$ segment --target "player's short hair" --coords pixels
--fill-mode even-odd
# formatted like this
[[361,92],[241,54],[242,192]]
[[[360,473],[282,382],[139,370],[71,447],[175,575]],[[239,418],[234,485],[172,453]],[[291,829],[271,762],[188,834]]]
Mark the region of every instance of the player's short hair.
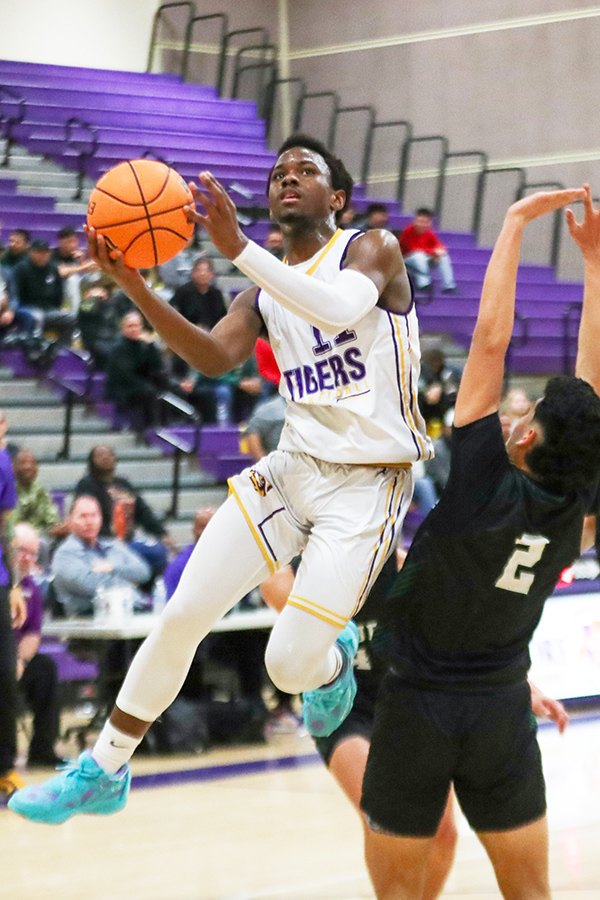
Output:
[[[331,185],[335,191],[341,190],[345,191],[345,202],[343,208],[336,213],[336,222],[350,203],[354,182],[352,177],[341,160],[331,153],[323,143],[317,139],[302,133],[294,133],[287,138],[277,150],[277,157],[292,148],[299,147],[317,153],[323,158],[329,169]],[[274,165],[269,172],[267,183],[267,193],[270,185]]]
[[557,376],[549,380],[543,397],[536,406],[534,420],[542,426],[544,438],[525,456],[525,461],[534,475],[549,489],[565,495],[591,486],[600,474],[600,399],[590,385],[582,379],[572,376]]

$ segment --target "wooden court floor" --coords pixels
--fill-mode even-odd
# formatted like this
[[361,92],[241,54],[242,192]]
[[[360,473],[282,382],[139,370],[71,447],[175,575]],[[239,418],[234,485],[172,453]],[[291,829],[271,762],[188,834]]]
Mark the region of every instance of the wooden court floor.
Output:
[[[18,900],[265,900],[354,900],[373,897],[362,859],[361,828],[357,817],[315,755],[309,738],[277,737],[265,746],[212,752],[191,758],[136,758],[133,768],[139,787],[133,791],[125,811],[108,819],[79,817],[61,826],[40,826],[25,822],[4,809],[0,810],[0,845],[2,856],[0,897]],[[563,737],[547,726],[540,733],[548,786],[553,896],[562,900],[600,900],[600,718],[591,717],[573,722]],[[443,897],[476,900],[499,897],[488,861],[462,818],[458,818],[460,835],[456,861]],[[30,781],[44,777],[38,772]]]

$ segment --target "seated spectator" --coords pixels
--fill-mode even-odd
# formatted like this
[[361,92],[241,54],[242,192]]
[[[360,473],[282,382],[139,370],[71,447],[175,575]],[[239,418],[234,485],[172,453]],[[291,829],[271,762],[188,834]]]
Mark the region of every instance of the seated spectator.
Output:
[[156,343],[143,331],[143,321],[139,312],[131,312],[125,315],[121,323],[121,336],[108,356],[107,365],[106,398],[115,402],[118,410],[127,415],[131,425],[139,440],[143,440],[143,433],[145,429],[156,425],[159,420],[158,395],[170,387],[160,351]]
[[150,568],[145,560],[120,540],[101,537],[102,515],[100,505],[94,496],[79,495],[73,502],[70,513],[70,535],[56,550],[52,563],[52,570],[54,574],[54,589],[57,601],[63,605],[67,616],[88,616],[93,615],[99,590],[120,586],[128,586],[139,592],[139,588],[150,579]]
[[15,303],[17,299],[14,289],[14,269],[18,263],[27,258],[32,236],[28,230],[18,228],[11,231],[9,235],[9,241],[7,247],[0,256],[0,268],[7,286],[10,300]]
[[85,252],[79,247],[79,240],[77,232],[72,227],[64,227],[57,232],[58,245],[52,252],[52,261],[57,265],[59,274],[63,282],[65,299],[71,311],[76,314],[80,303],[80,284],[82,274],[98,269],[96,264],[86,256]]
[[364,222],[361,228],[368,230],[378,228],[387,229],[389,224],[389,212],[386,204],[379,202],[373,202],[367,206]]
[[269,396],[277,390],[280,382],[281,374],[272,349],[268,341],[262,338],[258,338],[255,343],[254,354],[257,364],[258,372],[263,380],[263,386],[262,395],[264,399]]
[[454,417],[454,409],[450,408],[444,415],[441,435],[434,440],[433,444],[435,452],[435,456],[431,459],[425,462],[425,469],[429,477],[433,483],[439,499],[448,479],[450,471],[452,428]]
[[120,321],[119,308],[111,293],[111,289],[102,276],[90,275],[81,279],[81,300],[78,311],[77,320],[83,346],[91,355],[96,368],[102,370],[106,369],[109,356],[119,340],[120,332]]
[[500,410],[500,418],[503,434],[507,440],[514,423],[528,413],[531,409],[533,402],[527,393],[523,388],[516,387],[508,390],[501,403]]
[[69,532],[68,522],[61,522],[60,513],[49,492],[38,479],[38,463],[34,453],[24,448],[18,451],[13,460],[13,468],[17,491],[17,504],[8,517],[9,526],[16,532],[17,523],[26,523],[36,529],[41,550],[41,563],[44,568],[49,564],[51,546],[54,540],[66,536]]
[[34,333],[37,337],[47,330],[55,331],[62,342],[70,343],[75,322],[73,314],[62,309],[63,297],[63,286],[57,266],[51,259],[51,251],[48,243],[42,240],[34,240],[26,257],[14,267],[14,286],[19,308],[26,311],[32,316],[35,323]]
[[[85,495],[94,497],[100,505],[102,515],[100,535],[104,537],[115,536],[127,542],[129,547],[142,557],[150,565],[153,578],[161,574],[166,566],[168,554],[167,548],[172,546],[173,542],[167,531],[151,508],[128,480],[115,474],[117,462],[113,449],[103,444],[93,447],[88,457],[88,471],[75,486],[75,496]],[[140,530],[155,540],[151,542],[136,537],[136,530]]]
[[164,571],[163,575],[167,600],[171,598],[179,582],[186,564],[200,536],[205,529],[215,512],[214,507],[206,507],[197,510],[194,517],[192,531],[193,540],[170,561]]
[[443,293],[455,293],[456,285],[451,261],[446,248],[432,228],[433,215],[432,211],[425,207],[420,207],[416,212],[412,223],[403,229],[399,236],[399,241],[405,264],[410,275],[414,277],[415,287],[419,290],[427,290],[431,285],[431,267],[439,267]]
[[182,250],[174,257],[158,267],[158,273],[160,280],[171,295],[178,288],[189,282],[194,263],[200,258],[204,256],[199,248],[198,234],[196,230],[191,238]]
[[462,374],[453,366],[447,364],[443,351],[439,348],[433,348],[423,352],[421,375],[419,382],[419,406],[427,425],[428,432],[433,439],[437,438],[441,433],[443,419],[446,412],[454,406]]
[[[222,293],[213,283],[214,279],[214,269],[212,261],[207,258],[197,258],[194,263],[191,272],[190,280],[177,288],[171,299],[171,304],[184,318],[207,331],[211,330],[226,314],[227,310]],[[178,357],[173,356],[172,370],[174,375],[183,378],[189,375],[189,368],[185,362]]]
[[352,205],[348,205],[344,209],[338,219],[338,227],[342,229],[355,228],[360,227],[356,210]]
[[248,442],[248,448],[255,462],[277,448],[285,420],[287,401],[277,392],[271,397],[263,401],[256,406],[252,415],[246,426],[245,432]]
[[204,422],[211,424],[225,425],[245,420],[251,413],[263,390],[263,382],[258,372],[255,358],[251,356],[242,366],[229,372],[219,378],[213,378],[197,373],[195,377],[183,379],[179,386],[185,397],[200,413]]
[[283,260],[285,253],[283,245],[283,235],[280,226],[273,224],[269,226],[268,233],[263,245],[267,250],[279,260]]
[[33,713],[33,730],[28,753],[28,766],[57,766],[65,761],[56,754],[54,747],[59,731],[59,712],[58,679],[56,664],[52,658],[39,652],[41,640],[42,620],[42,597],[34,576],[39,548],[39,539],[36,529],[27,524],[21,523],[16,526],[14,538],[11,545],[14,582],[21,588],[27,609],[27,616],[23,625],[14,632],[17,645],[17,676],[21,692],[28,707]]

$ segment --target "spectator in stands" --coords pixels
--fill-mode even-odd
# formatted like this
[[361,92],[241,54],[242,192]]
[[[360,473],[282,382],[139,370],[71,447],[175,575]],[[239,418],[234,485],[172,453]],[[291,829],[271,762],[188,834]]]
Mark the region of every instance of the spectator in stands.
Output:
[[424,206],[417,209],[412,223],[403,229],[399,236],[400,245],[406,266],[410,274],[414,279],[417,290],[427,290],[431,285],[431,267],[439,267],[443,293],[453,293],[457,290],[451,261],[446,248],[432,228],[433,212]]
[[533,402],[525,390],[519,387],[515,387],[508,390],[503,399],[499,410],[502,429],[506,439],[508,438],[512,425],[519,419],[526,415],[531,409]]
[[256,462],[261,458],[277,448],[284,423],[287,402],[279,393],[275,393],[273,396],[257,405],[246,427],[245,434],[247,438],[249,450]]
[[205,256],[199,248],[198,232],[196,231],[182,250],[174,257],[158,267],[158,275],[165,288],[172,294],[178,288],[189,282],[194,264],[200,258],[205,258]]
[[119,309],[109,286],[101,275],[89,275],[83,277],[81,281],[81,301],[78,312],[77,319],[83,346],[91,355],[97,369],[105,370],[110,355],[119,340],[120,332],[120,323]]
[[267,250],[279,260],[283,260],[285,254],[283,246],[283,234],[279,225],[271,224],[269,227],[268,233],[263,245]]
[[108,399],[114,401],[118,409],[127,416],[139,440],[143,440],[144,429],[154,426],[158,423],[158,394],[168,389],[170,385],[159,348],[150,335],[144,332],[142,316],[134,311],[125,315],[121,323],[121,336],[108,356],[107,367],[106,395]]
[[426,472],[433,483],[439,499],[448,479],[450,471],[450,460],[452,433],[452,428],[454,416],[454,409],[450,408],[444,415],[441,435],[434,442],[435,456],[431,459],[426,461],[425,466]]
[[259,374],[255,358],[252,356],[240,367],[218,378],[213,378],[197,373],[194,378],[186,378],[181,381],[179,387],[188,401],[193,404],[200,413],[204,422],[224,425],[245,420],[251,413],[263,390],[263,382]]
[[[209,331],[226,315],[227,310],[222,293],[214,284],[214,269],[212,261],[207,258],[197,258],[194,263],[191,272],[190,280],[177,288],[170,302],[173,307],[183,315],[185,319]],[[172,370],[174,375],[182,378],[189,375],[189,368],[186,363],[177,356],[173,356]]]
[[374,202],[368,205],[364,221],[362,227],[366,230],[378,228],[387,229],[389,224],[389,210],[385,203],[378,202]]
[[41,558],[41,563],[44,568],[49,564],[51,546],[54,540],[64,537],[69,533],[68,522],[61,522],[60,513],[49,492],[38,479],[38,463],[36,457],[30,450],[23,448],[16,453],[13,464],[17,493],[17,504],[14,510],[10,513],[9,520],[10,527],[16,532],[17,523],[26,523],[37,531],[36,541],[39,545],[37,553]]
[[0,267],[5,280],[11,301],[16,301],[16,297],[14,291],[14,269],[18,263],[27,258],[28,253],[31,241],[31,235],[27,229],[14,229],[10,232],[8,245],[0,257]]
[[101,537],[102,515],[100,505],[94,496],[79,495],[73,502],[70,514],[70,535],[56,550],[52,563],[52,570],[54,574],[54,588],[57,601],[63,605],[68,616],[88,616],[94,614],[94,605],[100,589],[128,586],[136,591],[150,579],[150,568],[145,560],[119,539]]
[[55,753],[54,746],[59,734],[59,712],[58,679],[56,664],[51,657],[40,651],[42,624],[42,595],[34,576],[36,570],[40,544],[38,532],[30,525],[22,522],[16,525],[11,548],[12,552],[13,579],[20,587],[26,603],[27,612],[25,622],[15,633],[17,649],[17,678],[27,706],[33,712],[33,732],[28,751],[28,766],[57,766],[65,761]]
[[52,261],[57,265],[59,274],[63,282],[65,298],[72,312],[77,313],[81,298],[80,289],[81,277],[84,273],[97,270],[96,264],[86,256],[86,254],[79,246],[78,234],[72,227],[64,227],[57,232],[58,245],[52,252]]
[[0,794],[7,798],[15,791],[23,787],[23,781],[14,768],[16,748],[17,687],[16,670],[16,647],[12,627],[20,628],[26,620],[26,606],[21,590],[17,588],[10,589],[9,557],[7,553],[8,535],[6,520],[8,514],[16,502],[16,491],[9,453],[5,447],[0,447]]
[[[88,471],[75,486],[75,495],[93,496],[100,505],[102,515],[100,535],[105,537],[115,536],[126,541],[129,547],[145,559],[151,568],[151,574],[153,578],[163,573],[167,562],[168,551],[173,545],[172,539],[154,512],[128,480],[115,474],[117,463],[114,451],[106,445],[96,445],[90,452],[88,458]],[[154,540],[135,539],[138,530]]]
[[422,360],[421,375],[419,383],[419,406],[427,425],[428,432],[433,439],[437,438],[441,433],[443,418],[448,409],[452,408],[455,403],[461,376],[457,368],[448,364],[442,349],[434,347],[424,352]]
[[177,554],[168,564],[163,574],[167,600],[171,597],[175,590],[178,584],[185,566],[200,536],[205,529],[215,512],[214,507],[205,507],[197,510],[194,517],[192,532],[193,537],[193,541]]
[[338,225],[341,229],[354,228],[359,227],[356,209],[351,204],[345,207],[338,219]]
[[21,260],[14,268],[14,285],[18,304],[33,316],[35,323],[34,334],[41,335],[46,328],[57,333],[61,341],[70,343],[76,318],[70,313],[62,309],[63,295],[63,286],[57,266],[51,259],[51,251],[47,241],[36,240],[32,243],[26,258]]

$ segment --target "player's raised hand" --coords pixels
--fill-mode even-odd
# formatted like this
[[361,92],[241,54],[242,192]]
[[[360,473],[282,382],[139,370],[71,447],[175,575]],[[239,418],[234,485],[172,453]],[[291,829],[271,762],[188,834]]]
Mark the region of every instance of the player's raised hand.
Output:
[[600,263],[600,211],[594,208],[591,196],[590,186],[586,183],[585,187],[584,210],[584,217],[581,223],[577,221],[572,210],[568,209],[565,214],[570,234],[573,239],[579,246],[584,256],[596,257]]
[[198,177],[204,190],[200,189],[193,181],[188,184],[195,201],[202,207],[203,213],[191,206],[186,206],[185,209],[188,220],[201,225],[207,230],[213,244],[223,255],[232,260],[240,254],[248,242],[238,223],[236,206],[226,191],[217,179],[209,172],[204,171]]
[[511,205],[506,216],[519,219],[524,225],[542,216],[555,211],[575,202],[586,200],[586,186],[579,188],[535,193],[527,196]]

